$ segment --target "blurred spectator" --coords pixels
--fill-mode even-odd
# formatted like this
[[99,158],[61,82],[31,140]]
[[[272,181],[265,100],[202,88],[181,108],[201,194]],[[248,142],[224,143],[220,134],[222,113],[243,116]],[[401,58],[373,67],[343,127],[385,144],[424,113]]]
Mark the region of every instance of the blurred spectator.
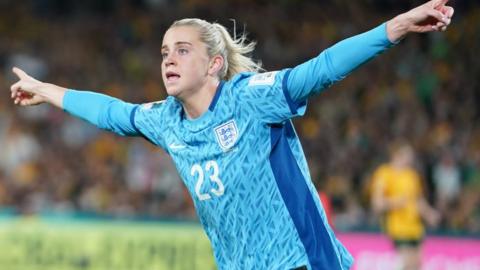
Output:
[[7,176],[12,177],[17,176],[16,179],[19,185],[27,184],[33,180],[35,172],[35,163],[41,154],[41,148],[35,137],[25,131],[25,128],[22,129],[19,124],[11,122],[6,129],[0,141],[0,161],[0,168],[5,172]]
[[457,165],[451,153],[445,150],[440,159],[433,169],[433,181],[435,186],[436,196],[436,208],[440,210],[444,214],[448,209],[452,207],[452,203],[453,203],[457,200],[460,193],[461,183],[461,177],[460,170]]

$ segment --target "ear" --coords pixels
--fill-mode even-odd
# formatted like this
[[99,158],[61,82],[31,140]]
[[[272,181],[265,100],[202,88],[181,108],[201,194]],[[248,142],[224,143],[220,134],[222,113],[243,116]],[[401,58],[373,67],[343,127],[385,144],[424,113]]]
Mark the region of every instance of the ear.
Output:
[[214,76],[218,75],[219,71],[220,71],[224,64],[224,58],[220,55],[215,55],[210,59],[208,73],[209,75]]

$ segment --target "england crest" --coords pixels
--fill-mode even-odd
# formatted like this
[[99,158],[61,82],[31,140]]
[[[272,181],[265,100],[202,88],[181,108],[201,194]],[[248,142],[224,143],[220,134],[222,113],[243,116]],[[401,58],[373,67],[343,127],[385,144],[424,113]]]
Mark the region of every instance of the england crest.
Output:
[[214,130],[216,137],[217,141],[220,146],[224,151],[228,151],[234,145],[237,140],[238,136],[238,130],[235,122],[233,119],[221,125],[214,128]]

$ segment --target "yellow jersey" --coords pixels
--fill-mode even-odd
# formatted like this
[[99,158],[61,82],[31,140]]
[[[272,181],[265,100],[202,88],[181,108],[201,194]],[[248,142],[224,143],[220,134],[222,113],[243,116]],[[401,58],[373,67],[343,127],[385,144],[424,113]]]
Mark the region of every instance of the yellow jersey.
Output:
[[401,240],[405,239],[414,240],[422,238],[424,233],[424,227],[422,223],[418,205],[418,201],[422,195],[421,181],[418,173],[414,170],[410,168],[398,169],[388,164],[383,164],[374,172],[373,179],[373,190],[377,190],[380,184],[384,197],[388,200],[405,198],[406,202],[404,206],[399,208],[387,210],[385,214],[385,222],[384,224],[386,232],[391,238]]

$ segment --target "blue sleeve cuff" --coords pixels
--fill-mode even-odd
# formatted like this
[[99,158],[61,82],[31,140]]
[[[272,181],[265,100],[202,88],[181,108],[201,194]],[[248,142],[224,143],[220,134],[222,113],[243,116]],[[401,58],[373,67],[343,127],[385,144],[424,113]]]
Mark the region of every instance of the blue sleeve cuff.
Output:
[[64,111],[68,112],[67,106],[68,107],[71,101],[70,101],[72,93],[72,91],[74,91],[75,90],[67,89],[64,94],[62,102],[62,107]]
[[394,42],[393,42],[388,38],[387,29],[387,22],[384,22],[384,23],[374,29],[374,31],[377,30],[376,32],[378,32],[378,36],[379,40],[383,39],[384,40],[384,44],[386,48],[389,48],[401,42],[401,40]]

